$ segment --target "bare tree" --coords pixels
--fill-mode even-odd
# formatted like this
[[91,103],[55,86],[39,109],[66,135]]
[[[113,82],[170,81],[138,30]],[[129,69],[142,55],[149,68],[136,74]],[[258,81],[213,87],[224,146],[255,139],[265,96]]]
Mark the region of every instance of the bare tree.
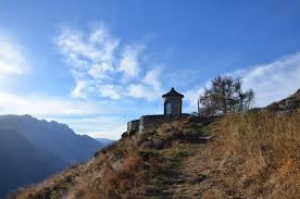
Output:
[[213,116],[215,113],[215,109],[213,101],[212,90],[208,89],[205,89],[203,96],[200,97],[198,103],[198,111],[204,115],[208,115]]
[[243,92],[242,85],[242,81],[239,79],[234,80],[233,78],[227,76],[221,77],[223,76],[219,76],[212,81],[211,88],[206,88],[204,93],[200,97],[198,103],[198,110],[202,115],[211,116],[218,114],[225,114],[229,112],[241,112],[249,109],[254,98],[254,93],[252,89]]

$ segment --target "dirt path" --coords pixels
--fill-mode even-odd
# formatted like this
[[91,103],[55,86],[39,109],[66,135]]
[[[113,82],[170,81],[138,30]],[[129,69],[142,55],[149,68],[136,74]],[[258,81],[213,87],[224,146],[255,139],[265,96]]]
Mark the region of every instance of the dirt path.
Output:
[[171,194],[173,199],[195,199],[206,198],[204,199],[213,198],[222,198],[223,193],[220,193],[220,190],[225,190],[221,187],[217,187],[223,183],[218,183],[214,176],[218,169],[222,164],[222,160],[224,160],[224,156],[216,158],[217,157],[212,155],[214,147],[214,144],[211,142],[203,144],[189,144],[188,146],[190,153],[188,157],[184,159],[182,163],[179,167],[177,179],[174,183],[169,185],[168,189]]

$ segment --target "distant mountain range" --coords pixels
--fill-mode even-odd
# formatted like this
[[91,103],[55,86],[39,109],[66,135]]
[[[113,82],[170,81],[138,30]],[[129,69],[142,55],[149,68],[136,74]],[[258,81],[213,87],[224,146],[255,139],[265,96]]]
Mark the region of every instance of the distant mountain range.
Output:
[[66,125],[55,122],[54,121],[48,122],[44,120],[39,120],[29,115],[20,116],[14,115],[2,115],[0,118],[0,198],[1,198],[10,191],[15,189],[21,185],[26,185],[32,183],[36,183],[49,176],[59,172],[70,165],[86,161],[93,156],[94,152],[105,146],[107,142],[100,142],[86,135],[78,135]]

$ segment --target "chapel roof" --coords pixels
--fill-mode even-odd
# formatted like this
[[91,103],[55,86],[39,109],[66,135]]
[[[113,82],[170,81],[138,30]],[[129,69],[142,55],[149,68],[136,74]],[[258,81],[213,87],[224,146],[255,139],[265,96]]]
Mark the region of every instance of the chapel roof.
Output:
[[178,92],[172,87],[170,91],[162,95],[163,98],[173,96],[175,96],[183,98],[185,96],[183,95]]

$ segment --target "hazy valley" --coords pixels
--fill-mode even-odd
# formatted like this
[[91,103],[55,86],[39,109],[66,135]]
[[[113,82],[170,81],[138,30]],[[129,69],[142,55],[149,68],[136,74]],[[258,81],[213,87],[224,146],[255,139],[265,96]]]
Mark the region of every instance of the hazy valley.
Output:
[[0,197],[2,197],[10,191],[15,190],[18,186],[39,182],[43,179],[61,171],[71,165],[86,161],[93,156],[94,152],[106,145],[87,136],[76,135],[70,128],[63,124],[55,122],[48,122],[44,120],[39,120],[29,115],[20,116],[12,115],[2,115],[0,118],[0,157],[1,161],[0,166]]

